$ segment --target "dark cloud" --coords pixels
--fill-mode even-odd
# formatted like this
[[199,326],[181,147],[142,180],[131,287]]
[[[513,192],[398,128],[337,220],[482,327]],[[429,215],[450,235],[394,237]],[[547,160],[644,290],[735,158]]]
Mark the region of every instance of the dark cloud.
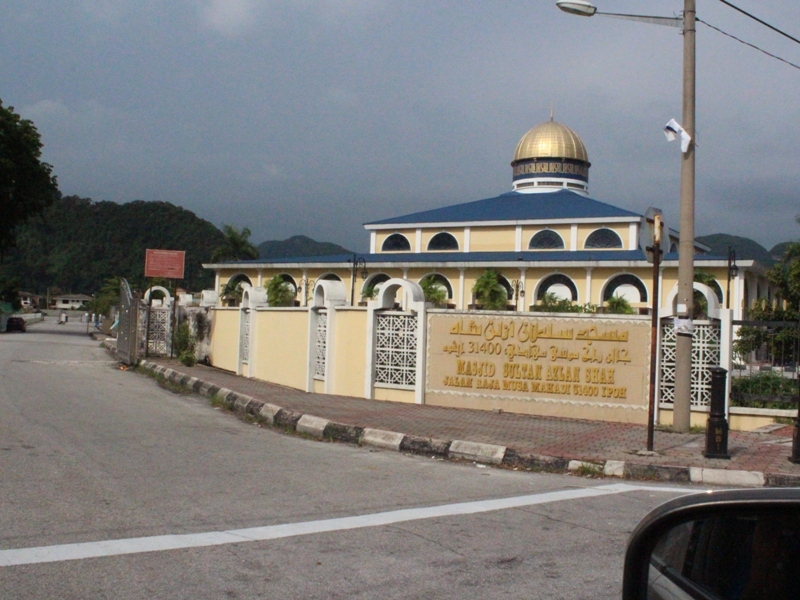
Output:
[[[667,144],[660,129],[672,116],[680,120],[682,39],[678,30],[603,18],[581,19],[560,13],[551,0],[412,3],[358,0],[275,1],[227,0],[50,3],[43,0],[15,0],[0,6],[0,97],[36,122],[44,138],[46,159],[55,166],[63,192],[118,201],[159,199],[179,204],[216,223],[250,227],[256,242],[301,233],[361,250],[368,246],[361,222],[491,196],[510,189],[510,160],[519,137],[550,114],[582,135],[591,157],[591,196],[636,211],[659,205],[673,226],[677,226],[680,153],[675,144]],[[751,237],[767,246],[799,237],[796,163],[799,152],[800,72],[698,25],[697,168],[697,234],[725,232]],[[800,47],[717,2],[699,0],[698,15],[704,20],[800,64]],[[784,28],[800,22],[800,4],[787,0],[767,3],[739,0],[739,5]],[[601,9],[612,12],[677,14],[683,2],[604,0]]]

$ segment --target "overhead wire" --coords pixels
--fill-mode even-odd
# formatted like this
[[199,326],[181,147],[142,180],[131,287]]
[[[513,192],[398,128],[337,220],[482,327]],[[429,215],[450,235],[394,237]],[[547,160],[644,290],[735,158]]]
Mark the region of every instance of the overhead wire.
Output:
[[719,0],[724,4],[728,6],[765,26],[795,42],[800,44],[800,40],[790,35],[770,24],[740,8],[736,6],[727,0]]
[[[720,33],[769,56],[800,70],[800,66],[785,59],[769,52],[751,43],[747,42],[708,23],[696,16],[696,21],[702,23],[708,27]],[[726,0],[720,0],[724,2]]]

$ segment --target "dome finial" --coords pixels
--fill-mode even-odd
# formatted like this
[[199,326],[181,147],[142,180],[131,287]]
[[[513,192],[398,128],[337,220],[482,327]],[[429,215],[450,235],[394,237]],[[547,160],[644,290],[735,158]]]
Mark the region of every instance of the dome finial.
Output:
[[550,121],[552,122],[554,119],[554,103],[552,100],[551,102]]

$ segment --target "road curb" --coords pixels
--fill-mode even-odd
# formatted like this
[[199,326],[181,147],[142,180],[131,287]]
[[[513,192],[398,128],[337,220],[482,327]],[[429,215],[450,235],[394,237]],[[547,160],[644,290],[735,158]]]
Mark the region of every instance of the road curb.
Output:
[[501,465],[509,468],[558,473],[570,473],[587,466],[597,470],[602,476],[637,480],[749,487],[800,487],[800,476],[788,474],[767,474],[756,471],[733,470],[641,463],[613,460],[574,460],[519,451],[511,447],[461,440],[442,440],[334,422],[324,418],[299,412],[257,400],[250,396],[224,388],[143,359],[139,366],[179,385],[183,385],[210,399],[215,397],[228,409],[238,414],[249,415],[271,426],[305,434],[315,438],[370,446],[387,450],[425,456],[467,460],[484,464]]

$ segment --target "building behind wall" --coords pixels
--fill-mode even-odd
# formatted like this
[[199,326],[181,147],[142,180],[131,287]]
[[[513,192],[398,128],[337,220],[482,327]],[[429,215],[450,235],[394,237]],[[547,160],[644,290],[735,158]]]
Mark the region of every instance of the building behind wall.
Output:
[[[227,283],[240,281],[255,287],[265,287],[276,274],[295,290],[295,305],[307,306],[316,280],[342,280],[347,290],[354,289],[354,303],[392,277],[418,282],[432,277],[446,290],[446,307],[465,311],[479,307],[472,290],[476,282],[489,269],[496,270],[508,296],[508,310],[530,311],[549,293],[578,305],[603,308],[612,296],[622,296],[640,315],[648,312],[652,302],[652,265],[647,262],[644,249],[647,228],[645,216],[589,197],[589,155],[580,137],[568,127],[551,119],[531,129],[519,141],[512,160],[512,190],[495,197],[395,217],[364,224],[370,236],[370,252],[365,255],[366,277],[352,267],[352,255],[271,259],[203,265],[216,272],[216,288],[221,304],[226,302],[222,292]],[[736,318],[742,318],[747,307],[758,298],[770,296],[769,284],[764,276],[765,266],[740,259],[738,275],[732,280],[730,304]],[[677,231],[669,230],[665,235],[658,304],[663,307],[662,314],[671,314],[678,281]],[[727,257],[712,256],[704,245],[696,244],[695,268],[715,277],[718,304],[726,305]]]

